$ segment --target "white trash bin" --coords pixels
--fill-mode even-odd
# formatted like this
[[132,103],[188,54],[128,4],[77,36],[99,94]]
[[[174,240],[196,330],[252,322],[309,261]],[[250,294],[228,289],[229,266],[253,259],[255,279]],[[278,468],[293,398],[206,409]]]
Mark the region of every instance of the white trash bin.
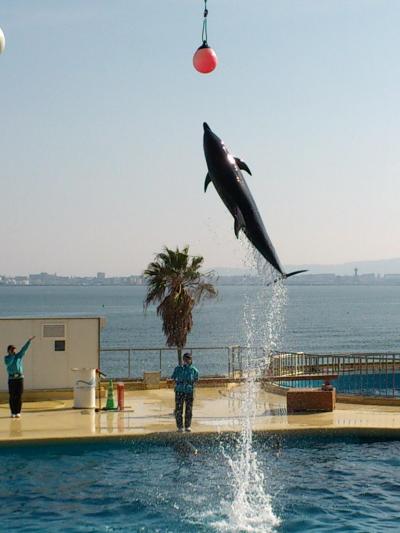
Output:
[[94,409],[96,406],[96,369],[86,368],[74,368],[71,370],[75,373],[74,388],[74,400],[73,407],[79,409]]

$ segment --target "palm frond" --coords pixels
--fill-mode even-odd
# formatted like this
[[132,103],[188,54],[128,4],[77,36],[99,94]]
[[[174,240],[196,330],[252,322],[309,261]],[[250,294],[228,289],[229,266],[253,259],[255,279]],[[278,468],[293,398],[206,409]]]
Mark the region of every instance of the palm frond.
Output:
[[147,292],[144,302],[145,309],[151,304],[158,304],[157,313],[161,318],[163,323],[163,331],[166,337],[167,346],[185,347],[187,336],[192,328],[193,322],[192,313],[194,306],[204,299],[216,297],[217,291],[212,283],[214,277],[212,271],[202,274],[200,270],[204,260],[202,256],[189,256],[189,246],[185,245],[181,251],[178,247],[174,250],[165,246],[162,252],[156,255],[154,261],[150,263],[144,273],[147,285]]

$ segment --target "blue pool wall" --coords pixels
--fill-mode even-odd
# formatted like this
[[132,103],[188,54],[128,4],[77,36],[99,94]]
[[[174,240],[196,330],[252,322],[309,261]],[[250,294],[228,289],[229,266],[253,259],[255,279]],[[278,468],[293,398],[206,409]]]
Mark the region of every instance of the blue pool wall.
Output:
[[[331,381],[337,392],[338,393],[368,396],[391,397],[400,398],[400,373],[384,373],[358,374],[350,374],[339,375],[337,379]],[[288,388],[298,388],[319,387],[323,385],[323,381],[312,380],[308,381],[298,380],[300,381],[282,382],[281,385]]]

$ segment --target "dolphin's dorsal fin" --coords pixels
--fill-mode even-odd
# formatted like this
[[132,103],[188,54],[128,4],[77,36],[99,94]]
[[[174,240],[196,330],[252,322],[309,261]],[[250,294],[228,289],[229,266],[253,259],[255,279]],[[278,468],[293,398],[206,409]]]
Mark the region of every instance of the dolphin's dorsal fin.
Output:
[[238,165],[239,169],[246,171],[248,174],[252,175],[250,170],[246,163],[239,158],[235,157],[236,164]]
[[245,223],[243,215],[238,207],[235,208],[234,217],[234,230],[236,238],[238,238],[239,233],[241,229],[245,228]]
[[212,180],[209,173],[208,172],[205,179],[204,188],[204,192],[206,192],[208,186]]

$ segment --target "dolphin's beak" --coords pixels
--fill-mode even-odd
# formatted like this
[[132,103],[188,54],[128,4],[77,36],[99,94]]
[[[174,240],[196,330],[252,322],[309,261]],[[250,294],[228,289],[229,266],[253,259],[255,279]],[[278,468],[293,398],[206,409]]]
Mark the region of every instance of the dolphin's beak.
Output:
[[205,122],[204,121],[203,126],[204,132],[210,132],[211,130],[207,123]]

